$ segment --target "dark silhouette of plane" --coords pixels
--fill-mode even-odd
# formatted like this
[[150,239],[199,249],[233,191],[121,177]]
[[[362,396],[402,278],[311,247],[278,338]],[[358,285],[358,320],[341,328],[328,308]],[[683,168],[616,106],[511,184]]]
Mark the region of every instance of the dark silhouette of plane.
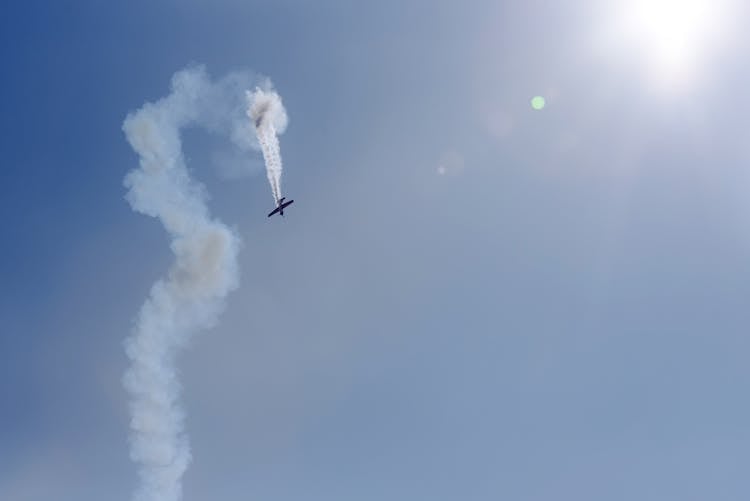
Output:
[[268,214],[268,218],[277,213],[279,213],[283,218],[284,214],[284,208],[288,207],[290,205],[295,201],[291,200],[287,202],[284,202],[285,198],[286,197],[282,197],[279,201],[277,206],[273,211]]

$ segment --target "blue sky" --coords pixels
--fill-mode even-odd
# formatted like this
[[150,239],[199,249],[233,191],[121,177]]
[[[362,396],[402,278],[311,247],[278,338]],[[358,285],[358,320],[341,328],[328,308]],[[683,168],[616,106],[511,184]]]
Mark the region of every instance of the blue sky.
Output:
[[[122,345],[151,286],[170,266],[168,239],[158,221],[133,212],[124,198],[123,178],[138,162],[121,129],[126,114],[169,93],[170,76],[190,63],[203,63],[214,78],[242,68],[270,77],[283,98],[291,123],[281,139],[285,193],[297,200],[284,221],[265,218],[273,203],[258,155],[248,156],[249,176],[228,176],[211,163],[215,140],[191,129],[183,137],[190,172],[208,188],[210,211],[241,235],[240,287],[230,295],[218,327],[198,335],[178,359],[194,459],[184,478],[184,499],[363,500],[745,500],[750,492],[745,466],[750,460],[748,337],[750,285],[750,151],[748,43],[736,29],[749,19],[738,4],[711,36],[696,34],[680,60],[652,59],[660,42],[644,31],[617,32],[617,2],[470,2],[142,1],[108,3],[92,1],[32,2],[6,7],[0,17],[2,194],[0,274],[0,500],[128,500],[136,485],[135,467],[128,458],[128,406],[121,379],[128,362]],[[537,94],[548,98],[545,110],[533,111],[528,101]]]

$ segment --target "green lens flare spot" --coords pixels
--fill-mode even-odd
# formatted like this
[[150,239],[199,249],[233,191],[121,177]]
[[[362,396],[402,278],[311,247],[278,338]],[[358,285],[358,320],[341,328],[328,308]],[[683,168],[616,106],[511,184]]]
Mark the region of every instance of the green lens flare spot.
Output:
[[540,96],[536,96],[531,99],[531,105],[534,110],[541,110],[545,107],[546,103],[546,101],[544,97]]

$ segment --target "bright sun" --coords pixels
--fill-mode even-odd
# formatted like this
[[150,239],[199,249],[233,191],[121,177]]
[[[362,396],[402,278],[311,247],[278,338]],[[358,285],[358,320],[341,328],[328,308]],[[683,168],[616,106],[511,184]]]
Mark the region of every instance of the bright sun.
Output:
[[615,12],[614,28],[608,35],[610,40],[633,56],[647,64],[647,70],[652,78],[663,83],[684,83],[692,78],[708,54],[717,48],[728,31],[731,0],[621,0],[619,8],[609,12]]
[[662,63],[671,66],[682,66],[688,63],[692,55],[715,27],[716,23],[711,17],[714,11],[710,6],[713,2],[702,0],[637,0],[632,3],[631,20],[634,30],[648,40],[655,57]]

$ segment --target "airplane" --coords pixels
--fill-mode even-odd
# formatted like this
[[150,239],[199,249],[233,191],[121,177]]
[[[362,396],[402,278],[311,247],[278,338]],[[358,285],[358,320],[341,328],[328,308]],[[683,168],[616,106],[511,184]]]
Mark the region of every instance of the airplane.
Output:
[[283,218],[284,214],[284,208],[288,207],[290,205],[295,201],[291,200],[287,202],[284,202],[285,198],[286,197],[282,197],[279,201],[277,206],[273,211],[268,214],[268,218],[277,213],[279,213]]
[[255,116],[254,121],[256,129],[260,127],[270,106],[267,102],[257,107],[252,113]]

